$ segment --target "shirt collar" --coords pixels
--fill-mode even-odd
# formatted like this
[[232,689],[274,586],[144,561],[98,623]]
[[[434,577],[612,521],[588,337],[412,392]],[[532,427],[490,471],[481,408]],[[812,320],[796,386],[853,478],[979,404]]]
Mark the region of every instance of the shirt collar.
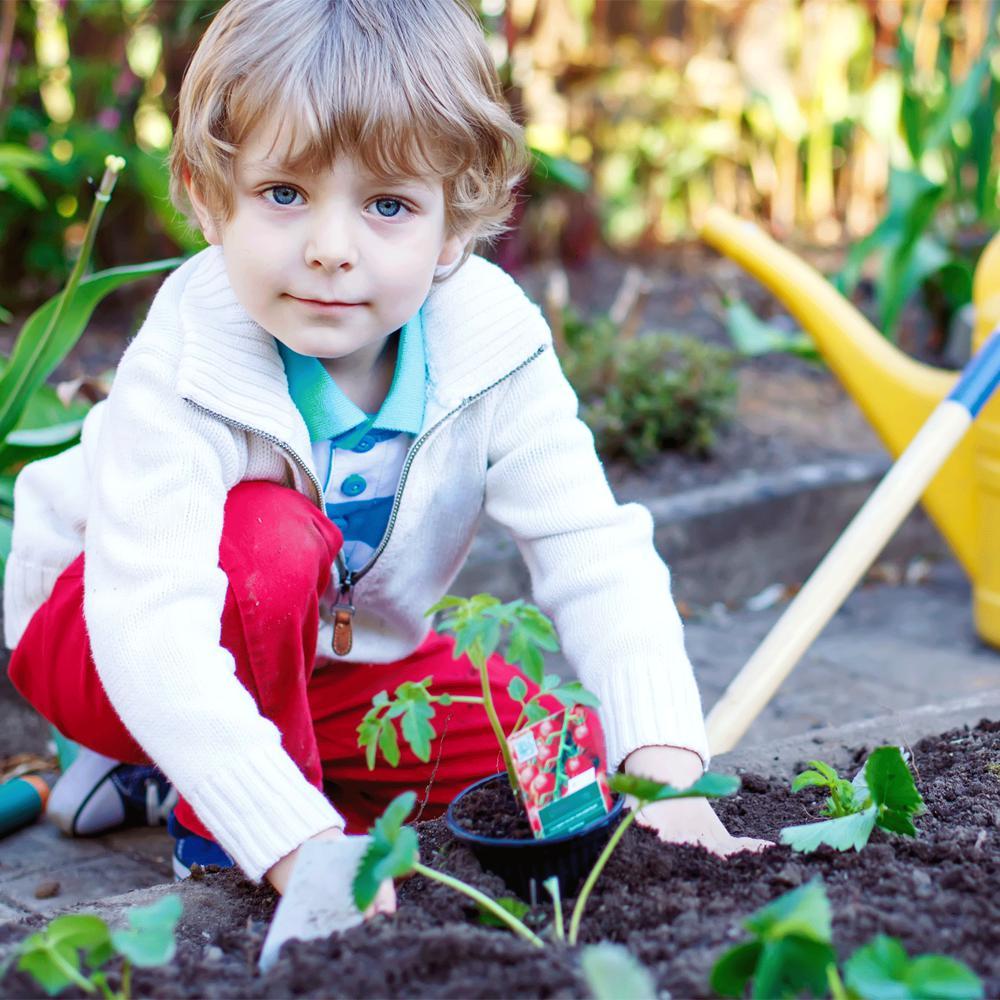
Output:
[[418,312],[400,331],[395,370],[388,395],[373,419],[345,395],[317,358],[301,355],[279,342],[278,347],[284,366],[290,394],[305,422],[312,442],[339,437],[368,422],[373,429],[418,434],[423,422],[427,379],[424,337],[421,316]]

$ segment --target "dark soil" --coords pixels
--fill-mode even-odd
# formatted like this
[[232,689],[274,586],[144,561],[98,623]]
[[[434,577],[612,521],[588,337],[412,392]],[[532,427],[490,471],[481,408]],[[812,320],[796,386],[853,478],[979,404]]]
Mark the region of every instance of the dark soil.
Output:
[[495,781],[465,795],[453,806],[455,818],[463,830],[476,835],[529,841],[533,836],[526,814],[520,802],[515,799],[508,782]]
[[[898,936],[910,953],[940,952],[966,962],[983,980],[986,997],[1000,997],[1000,789],[1000,722],[983,721],[976,729],[962,728],[920,742],[912,748],[917,780],[927,805],[916,840],[876,833],[863,852],[840,854],[825,848],[807,857],[779,845],[762,854],[720,859],[698,848],[665,846],[647,831],[632,827],[595,888],[583,926],[584,942],[606,939],[623,943],[651,972],[664,996],[706,997],[709,970],[720,952],[743,938],[740,920],[767,902],[818,875],[824,879],[833,910],[834,941],[842,959],[878,932]],[[291,942],[269,976],[257,976],[253,966],[276,898],[228,871],[211,877],[211,885],[226,901],[200,920],[194,907],[184,919],[177,957],[168,969],[140,971],[135,978],[136,995],[163,997],[511,997],[575,997],[587,995],[574,950],[554,945],[542,954],[505,931],[479,926],[464,897],[419,876],[399,885],[399,912],[321,942]],[[732,831],[776,838],[782,826],[814,819],[822,797],[813,790],[791,796],[787,779],[746,773],[740,795],[719,804],[718,811]],[[441,820],[420,824],[422,859],[494,895],[505,895],[505,887],[450,838]],[[28,978],[10,973],[0,988],[5,996],[40,996]],[[549,907],[538,907],[528,921],[544,934],[552,915]],[[861,747],[838,763],[847,770],[858,765],[871,748]],[[9,925],[0,930],[0,946],[24,930]]]

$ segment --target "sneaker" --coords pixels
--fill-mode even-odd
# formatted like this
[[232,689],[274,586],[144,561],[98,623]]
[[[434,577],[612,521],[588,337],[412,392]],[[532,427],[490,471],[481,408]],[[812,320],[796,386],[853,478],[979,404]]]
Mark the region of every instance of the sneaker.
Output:
[[214,841],[194,833],[182,825],[172,811],[168,821],[168,831],[175,839],[175,847],[172,861],[175,880],[179,881],[190,877],[193,864],[203,868],[214,866],[220,868],[234,867],[234,863],[230,856]]
[[46,816],[68,836],[91,836],[127,826],[158,826],[164,824],[177,800],[177,794],[162,772],[150,765],[129,765],[81,747],[73,762],[58,779],[53,787],[46,809]]

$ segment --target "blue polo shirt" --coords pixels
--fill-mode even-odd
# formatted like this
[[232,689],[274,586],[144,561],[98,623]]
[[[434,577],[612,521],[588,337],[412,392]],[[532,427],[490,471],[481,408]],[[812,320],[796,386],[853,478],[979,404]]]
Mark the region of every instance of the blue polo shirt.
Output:
[[406,455],[423,422],[427,377],[423,329],[419,313],[400,330],[396,366],[389,393],[376,414],[367,414],[346,397],[317,358],[303,356],[278,342],[292,400],[300,412],[309,431],[314,462],[323,486],[326,513],[344,534],[344,558],[349,569],[358,570],[367,563],[384,536]]

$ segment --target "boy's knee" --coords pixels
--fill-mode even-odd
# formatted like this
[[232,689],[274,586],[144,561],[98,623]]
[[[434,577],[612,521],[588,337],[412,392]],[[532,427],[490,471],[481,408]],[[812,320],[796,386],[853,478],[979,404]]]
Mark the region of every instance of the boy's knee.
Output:
[[272,580],[283,590],[290,586],[310,590],[329,579],[330,568],[342,544],[342,536],[339,530],[313,502],[293,489],[269,482],[250,481],[240,483],[230,491],[226,501],[220,563],[234,584],[233,571],[241,571],[252,576],[258,587],[263,580]]

